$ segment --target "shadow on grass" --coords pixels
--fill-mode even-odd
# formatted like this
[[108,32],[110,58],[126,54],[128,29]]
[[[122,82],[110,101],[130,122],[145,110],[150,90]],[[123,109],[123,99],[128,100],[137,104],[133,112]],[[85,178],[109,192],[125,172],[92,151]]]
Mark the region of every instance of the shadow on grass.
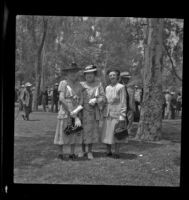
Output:
[[40,121],[42,120],[36,119],[31,119],[28,121]]
[[[120,153],[120,159],[131,160],[138,158],[137,157],[137,155],[132,153]],[[94,157],[95,158],[99,158],[103,157],[106,158],[110,158],[105,154],[107,153],[101,152],[95,152],[93,153]],[[112,158],[114,157],[109,157]]]

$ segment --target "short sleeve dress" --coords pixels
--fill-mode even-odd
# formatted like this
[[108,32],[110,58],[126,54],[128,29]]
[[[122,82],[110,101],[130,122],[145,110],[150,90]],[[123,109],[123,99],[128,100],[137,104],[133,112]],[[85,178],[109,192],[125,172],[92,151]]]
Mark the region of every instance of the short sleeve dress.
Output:
[[[100,120],[102,120],[102,112],[103,103],[105,100],[105,95],[104,90],[102,86],[101,82],[97,81],[93,84],[93,86],[88,85],[87,82],[81,82],[82,87],[83,103],[83,114],[82,118],[83,126],[83,142],[84,144],[88,144],[99,143],[101,134],[100,136],[101,131],[99,126]],[[94,98],[97,98],[97,103],[93,106],[89,105],[89,100]]]
[[81,97],[81,88],[82,90],[80,83],[77,84],[77,87],[73,88],[68,84],[66,80],[62,80],[64,81],[61,81],[58,88],[59,94],[59,101],[63,103],[60,104],[60,107],[57,118],[57,124],[54,141],[54,144],[60,145],[67,144],[81,144],[82,142],[82,130],[80,133],[71,135],[68,136],[64,134],[64,130],[67,126],[71,119],[70,118],[68,114],[68,110],[70,112],[72,111],[79,105]]

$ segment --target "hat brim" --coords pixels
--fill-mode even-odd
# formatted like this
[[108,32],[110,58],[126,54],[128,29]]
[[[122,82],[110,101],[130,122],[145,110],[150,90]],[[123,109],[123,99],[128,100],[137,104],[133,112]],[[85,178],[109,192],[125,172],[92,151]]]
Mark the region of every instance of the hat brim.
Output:
[[82,69],[80,68],[66,68],[62,69],[62,71],[80,71]]
[[96,72],[98,70],[96,69],[90,69],[92,70],[87,70],[82,73],[85,73]]

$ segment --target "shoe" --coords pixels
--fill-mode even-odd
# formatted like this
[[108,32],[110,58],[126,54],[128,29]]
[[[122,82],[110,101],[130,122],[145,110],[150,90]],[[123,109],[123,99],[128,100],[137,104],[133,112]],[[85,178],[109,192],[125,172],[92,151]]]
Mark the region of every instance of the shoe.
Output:
[[87,155],[87,157],[90,161],[91,160],[94,158],[92,153],[90,151]]
[[107,151],[106,156],[111,157],[113,155],[112,152],[108,152]]
[[71,154],[70,156],[69,154],[69,158],[74,161],[75,159],[76,161],[76,157],[77,158],[75,154]]
[[120,155],[119,154],[115,154],[112,156],[116,159],[119,159],[120,157]]
[[63,154],[58,154],[58,159],[63,160],[64,159]]

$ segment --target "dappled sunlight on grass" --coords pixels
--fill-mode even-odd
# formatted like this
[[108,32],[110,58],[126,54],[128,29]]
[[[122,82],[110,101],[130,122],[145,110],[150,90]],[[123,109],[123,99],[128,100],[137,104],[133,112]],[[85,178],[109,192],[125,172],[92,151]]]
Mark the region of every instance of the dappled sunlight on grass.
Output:
[[[163,122],[163,128],[164,140],[169,142],[150,143],[130,140],[128,144],[122,145],[121,149],[120,160],[105,156],[106,146],[102,144],[94,145],[94,159],[90,161],[85,158],[82,158],[75,161],[67,160],[62,161],[57,158],[57,147],[53,145],[56,123],[56,114],[50,113],[52,114],[42,113],[32,113],[31,117],[34,121],[30,121],[28,122],[20,120],[15,121],[15,137],[14,160],[14,181],[17,183],[39,183],[74,184],[84,184],[129,185],[167,186],[179,186],[180,168],[180,143],[171,142],[177,139],[179,142],[180,134],[180,126],[179,122]],[[133,127],[133,135],[136,134],[136,123]],[[69,154],[69,149],[65,148],[65,153]],[[80,147],[76,147],[76,152],[80,151]],[[35,118],[41,120],[36,122]]]

